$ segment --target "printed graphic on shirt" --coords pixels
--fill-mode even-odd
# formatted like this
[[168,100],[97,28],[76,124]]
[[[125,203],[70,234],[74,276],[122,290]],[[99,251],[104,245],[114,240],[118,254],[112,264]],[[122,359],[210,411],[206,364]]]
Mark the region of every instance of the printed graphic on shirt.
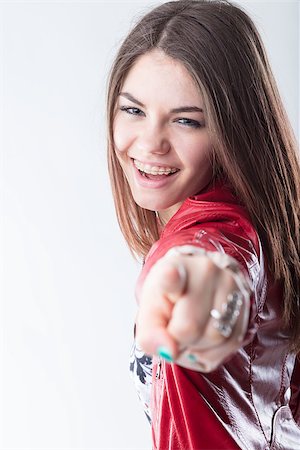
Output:
[[138,348],[134,340],[130,356],[130,371],[132,375],[133,379],[139,398],[142,403],[146,417],[151,425],[150,402],[152,380],[152,358],[144,353],[141,349]]

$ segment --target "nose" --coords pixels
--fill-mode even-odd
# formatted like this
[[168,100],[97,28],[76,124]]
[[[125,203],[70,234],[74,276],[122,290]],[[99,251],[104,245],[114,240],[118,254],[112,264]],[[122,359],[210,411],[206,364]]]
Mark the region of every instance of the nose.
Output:
[[136,144],[137,146],[137,150],[142,154],[156,154],[163,155],[169,152],[171,147],[170,141],[168,136],[163,127],[164,126],[159,126],[151,124],[147,124],[149,125],[144,127],[140,131]]

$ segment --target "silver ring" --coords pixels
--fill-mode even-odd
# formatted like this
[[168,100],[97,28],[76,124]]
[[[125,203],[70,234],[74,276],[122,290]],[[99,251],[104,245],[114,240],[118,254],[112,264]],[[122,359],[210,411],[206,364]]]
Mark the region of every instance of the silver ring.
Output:
[[227,296],[227,301],[222,306],[222,312],[215,309],[210,310],[210,315],[214,320],[214,326],[219,332],[223,337],[228,337],[232,334],[233,328],[236,323],[241,310],[242,302],[242,293],[239,291],[234,291]]

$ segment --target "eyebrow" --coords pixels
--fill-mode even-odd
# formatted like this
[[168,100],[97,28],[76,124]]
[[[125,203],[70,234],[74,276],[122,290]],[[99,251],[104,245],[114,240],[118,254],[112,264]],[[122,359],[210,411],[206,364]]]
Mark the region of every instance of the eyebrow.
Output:
[[[175,108],[170,111],[172,113],[191,112],[203,112],[203,109],[200,108],[196,106],[183,106],[181,107]],[[126,92],[121,92],[117,95],[127,98],[130,101],[142,107],[145,107],[145,105],[138,100],[133,97],[130,93]]]

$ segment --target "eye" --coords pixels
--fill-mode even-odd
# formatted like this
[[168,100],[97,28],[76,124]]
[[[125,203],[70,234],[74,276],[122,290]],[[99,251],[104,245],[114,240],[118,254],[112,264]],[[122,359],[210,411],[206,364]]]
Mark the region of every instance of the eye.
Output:
[[204,124],[202,124],[199,122],[195,120],[187,118],[180,118],[175,121],[185,126],[193,128],[199,128],[204,126]]
[[132,107],[122,106],[121,105],[120,110],[126,112],[127,114],[139,116],[144,115],[143,111],[136,107]]

